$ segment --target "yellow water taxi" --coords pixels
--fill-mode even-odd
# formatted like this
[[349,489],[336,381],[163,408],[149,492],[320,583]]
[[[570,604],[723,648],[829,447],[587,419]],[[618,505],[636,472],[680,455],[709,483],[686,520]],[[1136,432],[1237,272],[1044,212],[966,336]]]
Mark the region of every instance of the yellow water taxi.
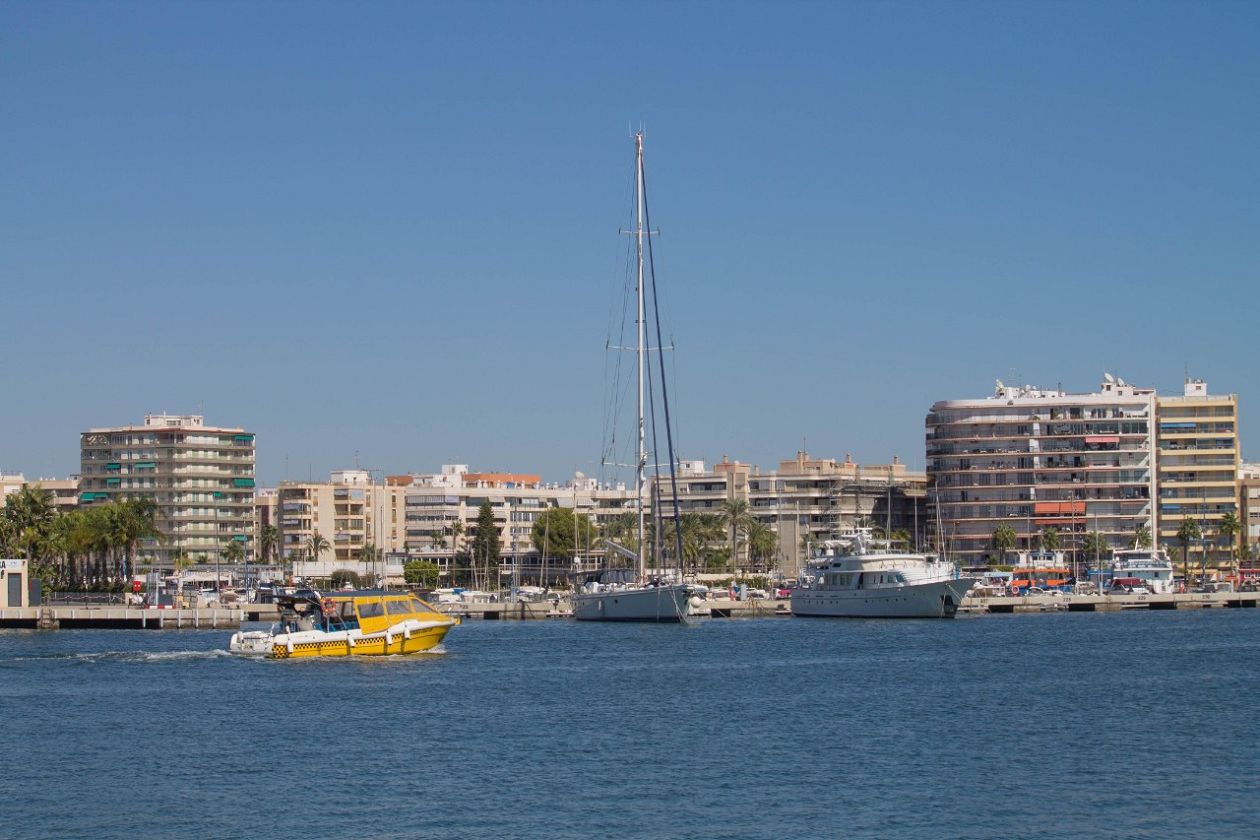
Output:
[[314,591],[301,595],[284,595],[277,598],[281,619],[267,631],[242,631],[232,636],[228,649],[233,653],[278,658],[399,655],[427,651],[437,646],[452,626],[459,624],[459,618],[444,615],[414,594],[359,590],[321,594]]

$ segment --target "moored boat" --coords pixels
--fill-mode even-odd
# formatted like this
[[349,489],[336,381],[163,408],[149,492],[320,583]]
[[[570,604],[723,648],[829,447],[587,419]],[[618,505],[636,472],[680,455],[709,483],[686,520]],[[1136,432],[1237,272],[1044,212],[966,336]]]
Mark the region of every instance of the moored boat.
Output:
[[[635,466],[635,550],[604,540],[610,558],[616,555],[635,564],[633,570],[608,569],[586,581],[571,597],[574,618],[580,621],[686,622],[693,588],[682,580],[682,543],[676,474],[677,462],[674,450],[668,388],[666,384],[656,280],[650,242],[651,232],[647,209],[643,151],[643,133],[635,134],[635,229],[635,284],[634,288],[637,413],[637,458]],[[674,544],[671,570],[666,569],[659,545],[650,571],[648,557],[650,542],[647,536],[644,499],[649,459],[646,431],[650,426],[655,444],[658,425],[654,410],[645,416],[645,401],[655,407],[658,397],[664,418],[660,426],[666,445],[668,473],[663,475],[657,458],[655,479],[659,485],[667,481],[669,506],[672,510]],[[650,351],[655,353],[660,375],[654,384],[649,381]],[[649,324],[655,333],[656,347],[648,348]],[[666,521],[658,508],[658,524]],[[663,493],[659,502],[667,501]],[[650,274],[645,278],[645,265]]]
[[1173,592],[1175,588],[1173,582],[1173,564],[1162,549],[1149,548],[1143,549],[1134,549],[1118,549],[1113,552],[1112,573],[1113,580],[1133,580],[1146,587],[1150,592],[1160,594]]
[[975,580],[960,577],[953,564],[918,554],[875,549],[867,532],[859,532],[844,538],[824,542],[821,554],[809,562],[808,570],[791,593],[792,614],[800,616],[847,617],[952,618]]
[[345,656],[375,656],[409,654],[431,650],[441,642],[451,627],[459,624],[459,619],[439,612],[423,600],[409,593],[370,591],[340,591],[336,593],[280,596],[277,601],[281,619],[267,631],[241,631],[232,636],[228,649],[235,654],[283,658]]

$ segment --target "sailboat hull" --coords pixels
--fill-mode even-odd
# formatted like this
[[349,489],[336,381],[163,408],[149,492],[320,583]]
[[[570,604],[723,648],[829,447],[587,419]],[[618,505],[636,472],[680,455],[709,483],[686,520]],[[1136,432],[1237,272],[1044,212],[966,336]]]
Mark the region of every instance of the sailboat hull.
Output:
[[685,621],[691,589],[688,585],[681,584],[672,585],[623,588],[591,593],[577,593],[572,596],[573,618],[584,621],[665,622],[675,623]]

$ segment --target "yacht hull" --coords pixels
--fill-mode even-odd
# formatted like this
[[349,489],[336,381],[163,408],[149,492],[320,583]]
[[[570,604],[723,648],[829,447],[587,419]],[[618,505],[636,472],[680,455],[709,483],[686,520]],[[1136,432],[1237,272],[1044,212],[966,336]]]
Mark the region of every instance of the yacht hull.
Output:
[[961,578],[895,587],[851,590],[799,589],[792,591],[791,607],[793,615],[809,617],[912,618],[953,618],[966,593],[974,583],[972,579]]
[[686,619],[691,588],[683,583],[673,585],[622,589],[593,593],[575,593],[571,599],[574,619],[584,621],[667,622],[677,623]]

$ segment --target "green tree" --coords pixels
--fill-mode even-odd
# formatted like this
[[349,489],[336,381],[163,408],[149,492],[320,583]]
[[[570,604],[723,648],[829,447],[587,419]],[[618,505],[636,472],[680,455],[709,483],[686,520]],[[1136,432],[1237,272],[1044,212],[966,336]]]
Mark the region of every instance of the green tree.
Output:
[[420,560],[411,560],[404,565],[404,577],[406,582],[413,586],[418,586],[430,590],[436,586],[440,576],[440,568],[436,563]]
[[1189,584],[1188,563],[1188,553],[1190,545],[1201,538],[1201,530],[1197,521],[1190,517],[1185,517],[1175,534],[1182,547],[1183,555],[1183,577],[1187,585]]
[[1008,553],[1014,549],[1018,540],[1017,534],[1012,526],[1006,523],[1002,523],[993,530],[991,537],[991,544],[996,553],[995,564],[1004,564]]
[[242,562],[245,557],[245,551],[243,543],[233,538],[229,538],[225,542],[221,551],[221,556],[226,564],[234,566]]
[[1231,571],[1233,565],[1232,561],[1235,554],[1235,538],[1242,530],[1241,522],[1233,511],[1228,511],[1222,517],[1216,526],[1217,535],[1224,538],[1228,550],[1227,557],[1230,563]]
[[1044,550],[1051,552],[1057,551],[1060,546],[1060,532],[1055,527],[1048,527],[1043,529],[1041,536],[1041,543]]
[[1097,531],[1092,531],[1085,534],[1082,545],[1082,550],[1087,561],[1091,566],[1096,568],[1100,567],[1104,560],[1110,553],[1110,546],[1105,536]]
[[[739,563],[740,549],[750,523],[754,521],[750,509],[748,501],[744,499],[728,499],[723,502],[720,509],[720,513],[730,539],[730,558],[733,565]],[[734,565],[730,570],[734,572]]]
[[1149,526],[1145,524],[1141,524],[1136,527],[1134,533],[1134,547],[1143,549],[1152,547],[1152,536]]
[[265,565],[273,559],[279,544],[279,537],[277,528],[273,525],[265,525],[259,531],[257,544],[259,561]]
[[594,541],[595,529],[586,513],[575,515],[574,508],[557,507],[545,510],[532,525],[531,532],[531,543],[536,550],[548,557],[572,558],[578,550],[585,546],[590,546]]
[[360,576],[356,572],[346,569],[339,569],[332,572],[330,576],[330,586],[334,589],[339,589],[349,584],[356,589],[361,588],[362,584]]
[[746,534],[750,558],[755,571],[766,571],[770,565],[778,546],[778,536],[770,526],[754,519],[747,527]]
[[498,584],[497,572],[500,564],[501,551],[499,530],[494,520],[493,508],[487,500],[479,507],[477,523],[472,546],[472,558],[475,571],[485,582],[487,587],[497,588]]
[[224,561],[229,564],[237,564],[243,561],[245,556],[245,552],[243,544],[239,541],[235,539],[228,539],[225,542],[221,553]]
[[306,545],[307,550],[311,559],[317,563],[321,554],[330,550],[331,546],[327,539],[321,535],[317,530],[308,539]]

